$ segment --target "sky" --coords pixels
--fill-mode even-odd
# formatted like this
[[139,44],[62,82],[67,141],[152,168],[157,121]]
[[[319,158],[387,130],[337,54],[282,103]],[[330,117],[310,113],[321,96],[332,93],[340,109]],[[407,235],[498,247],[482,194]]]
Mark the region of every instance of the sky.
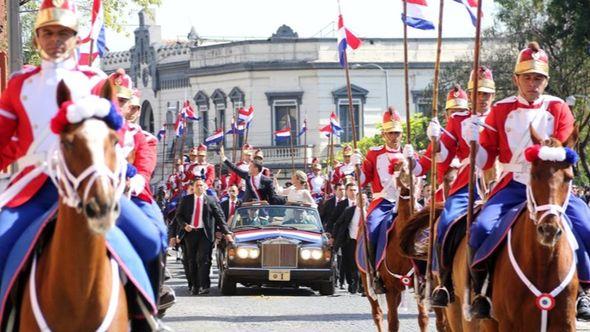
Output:
[[[193,25],[202,38],[223,39],[268,38],[283,24],[289,25],[301,38],[316,37],[335,37],[336,22],[338,13],[338,0],[163,0],[162,6],[156,7],[156,23],[161,26],[162,38],[166,40],[184,40]],[[339,0],[346,27],[360,37],[403,37],[403,28],[401,20],[402,0]],[[443,21],[443,37],[473,37],[475,31],[465,7],[456,1],[446,0]],[[107,45],[111,51],[129,50],[133,43],[133,30],[138,26],[137,11],[132,10],[122,34],[107,31]],[[483,28],[493,25],[494,4],[492,0],[482,0],[484,16]],[[424,31],[409,28],[408,37],[436,37],[436,31]],[[434,14],[433,20],[437,22],[439,0],[428,0]]]

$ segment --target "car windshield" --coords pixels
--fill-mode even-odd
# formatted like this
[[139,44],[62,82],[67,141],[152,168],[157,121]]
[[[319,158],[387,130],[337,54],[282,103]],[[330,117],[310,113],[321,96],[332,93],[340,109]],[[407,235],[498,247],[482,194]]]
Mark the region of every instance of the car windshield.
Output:
[[248,207],[242,207],[237,210],[229,225],[232,230],[249,229],[274,228],[280,228],[301,230],[317,232],[322,232],[322,228],[319,215],[316,209],[303,207],[291,206],[252,206]]

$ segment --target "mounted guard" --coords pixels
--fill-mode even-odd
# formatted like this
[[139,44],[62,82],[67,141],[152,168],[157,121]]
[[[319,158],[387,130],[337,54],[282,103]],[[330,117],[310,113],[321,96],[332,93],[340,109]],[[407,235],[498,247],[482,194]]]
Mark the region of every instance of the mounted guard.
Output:
[[[496,160],[500,161],[503,171],[499,180],[472,226],[469,241],[473,255],[470,264],[475,296],[472,303],[471,312],[474,318],[490,318],[491,304],[487,287],[489,258],[504,238],[512,224],[510,218],[514,217],[515,213],[523,209],[527,198],[527,187],[530,182],[531,165],[526,161],[525,150],[533,144],[530,131],[538,133],[542,139],[552,137],[562,142],[566,141],[574,130],[574,117],[567,104],[558,97],[542,94],[549,83],[549,62],[547,54],[534,42],[520,52],[515,65],[513,81],[518,88],[518,94],[495,103],[484,124],[478,121],[471,121],[464,129],[469,140],[477,142],[477,166],[485,170],[491,168]],[[577,261],[577,274],[581,285],[577,305],[577,318],[586,320],[590,318],[590,299],[587,294],[590,283],[590,257],[588,253],[590,246],[590,208],[578,197],[571,195],[564,214],[571,223],[571,228],[579,247],[576,251]]]

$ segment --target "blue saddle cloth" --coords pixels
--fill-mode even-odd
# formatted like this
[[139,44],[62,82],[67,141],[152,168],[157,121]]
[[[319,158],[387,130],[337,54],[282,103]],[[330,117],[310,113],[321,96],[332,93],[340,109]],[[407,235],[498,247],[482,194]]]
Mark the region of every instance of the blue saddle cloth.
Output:
[[498,224],[497,228],[492,231],[475,253],[472,264],[472,267],[476,267],[481,264],[494,253],[506,237],[508,232],[512,227],[514,223],[526,207],[526,202],[519,204],[511,209],[503,216]]
[[382,199],[379,203],[374,205],[374,201],[369,208],[369,212],[367,215],[367,219],[357,236],[357,246],[355,252],[357,266],[361,271],[366,273],[367,269],[365,243],[366,237],[364,232],[369,230],[369,238],[374,248],[375,256],[375,260],[373,265],[377,270],[381,263],[385,258],[386,248],[388,242],[389,234],[394,227],[397,214],[394,209],[395,205],[387,200]]
[[[57,204],[43,215],[37,218],[22,234],[9,254],[2,277],[2,282],[0,290],[0,327],[4,318],[6,318],[9,295],[19,278],[25,276],[24,271],[28,275],[29,267],[32,260],[32,256],[38,243],[44,232],[48,230],[48,226],[52,223],[57,211]],[[143,299],[154,314],[156,310],[155,294],[141,259],[132,246],[128,239],[120,229],[115,226],[106,234],[107,246],[110,256],[116,260],[120,268],[125,274],[129,282],[126,287],[132,286]]]

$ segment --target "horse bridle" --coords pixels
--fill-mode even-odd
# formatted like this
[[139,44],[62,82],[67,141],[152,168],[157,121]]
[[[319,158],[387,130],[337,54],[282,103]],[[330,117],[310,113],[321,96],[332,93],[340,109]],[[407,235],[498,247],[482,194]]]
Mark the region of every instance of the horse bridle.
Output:
[[[93,164],[80,173],[77,177],[73,175],[66,164],[62,149],[55,145],[48,155],[47,168],[47,172],[49,177],[57,188],[60,196],[65,204],[76,209],[80,213],[83,203],[87,201],[90,190],[99,177],[106,177],[115,189],[115,200],[118,201],[124,192],[126,181],[126,174],[125,170],[126,166],[126,162],[119,144],[115,146],[116,152],[116,167],[112,172],[106,164],[99,165]],[[78,191],[82,182],[88,179],[82,198],[79,196]]]
[[[568,205],[572,189],[572,181],[570,180],[568,185],[568,189],[566,198],[562,206],[555,204],[549,204],[537,205],[534,195],[531,188],[530,184],[526,186],[527,202],[527,206],[529,213],[530,218],[536,226],[545,218],[551,215],[555,215],[563,221],[565,215],[565,211]],[[544,212],[538,219],[537,217],[537,213]]]

